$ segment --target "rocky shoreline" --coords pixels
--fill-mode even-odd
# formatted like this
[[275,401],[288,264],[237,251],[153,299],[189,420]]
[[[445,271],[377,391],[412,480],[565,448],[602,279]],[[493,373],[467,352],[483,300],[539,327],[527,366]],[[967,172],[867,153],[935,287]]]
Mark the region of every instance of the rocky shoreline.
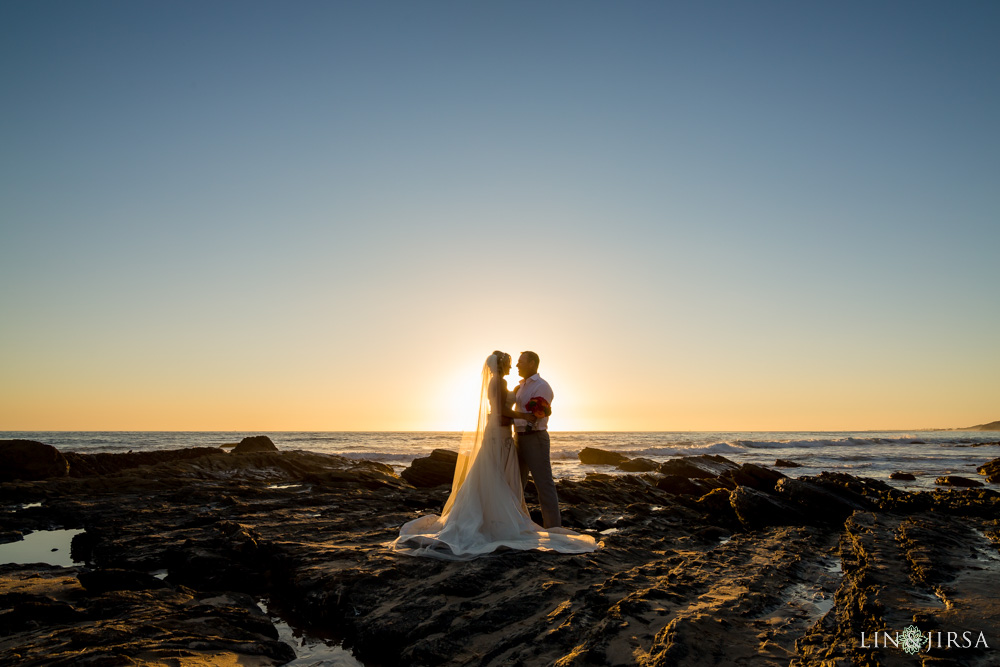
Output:
[[[400,477],[384,464],[301,451],[272,451],[261,443],[230,452],[212,448],[121,454],[70,454],[0,443],[7,464],[0,476],[0,542],[12,543],[37,530],[80,529],[71,546],[76,567],[0,564],[0,664],[47,665],[224,664],[281,665],[296,657],[257,602],[280,609],[294,625],[341,641],[364,665],[825,665],[1000,664],[1000,523],[1000,458],[981,466],[983,486],[907,493],[875,480],[830,473],[794,479],[775,469],[734,463],[720,456],[687,457],[650,467],[640,459],[635,473],[557,482],[565,523],[604,542],[595,554],[567,556],[536,552],[508,552],[470,562],[446,562],[395,555],[384,548],[407,519],[439,511],[448,494],[448,453],[418,461]],[[870,639],[883,631],[895,634],[912,624],[929,633],[967,632],[972,641],[932,646],[918,657]],[[527,502],[537,511],[530,485]]]

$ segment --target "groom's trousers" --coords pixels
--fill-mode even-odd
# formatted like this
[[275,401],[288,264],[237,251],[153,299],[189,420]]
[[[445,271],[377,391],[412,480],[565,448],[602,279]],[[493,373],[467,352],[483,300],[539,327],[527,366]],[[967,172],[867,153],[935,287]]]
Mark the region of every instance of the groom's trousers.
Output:
[[556,489],[552,473],[550,454],[550,439],[547,430],[524,433],[517,433],[517,448],[522,484],[526,484],[529,470],[536,488],[543,520],[543,527],[547,528],[561,526],[561,518]]

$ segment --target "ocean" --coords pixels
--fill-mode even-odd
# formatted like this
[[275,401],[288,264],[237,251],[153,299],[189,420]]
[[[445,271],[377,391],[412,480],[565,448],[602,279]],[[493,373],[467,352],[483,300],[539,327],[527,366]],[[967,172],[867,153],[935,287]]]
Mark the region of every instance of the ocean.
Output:
[[[581,465],[577,454],[587,446],[660,461],[685,455],[720,454],[738,463],[752,463],[772,467],[778,458],[796,462],[802,467],[781,469],[786,475],[797,477],[817,474],[822,471],[841,472],[883,480],[903,489],[918,490],[933,488],[936,477],[943,475],[959,475],[982,480],[974,468],[1000,456],[1000,432],[942,431],[789,432],[551,432],[553,470],[556,478],[581,479],[589,472],[619,473],[611,466]],[[88,452],[119,452],[156,450],[237,443],[247,435],[268,435],[279,449],[298,449],[384,462],[401,471],[415,458],[426,455],[436,448],[457,449],[462,434],[452,432],[59,432],[0,432],[0,439],[23,438],[50,444],[63,451]],[[888,480],[893,470],[915,474],[915,482]]]

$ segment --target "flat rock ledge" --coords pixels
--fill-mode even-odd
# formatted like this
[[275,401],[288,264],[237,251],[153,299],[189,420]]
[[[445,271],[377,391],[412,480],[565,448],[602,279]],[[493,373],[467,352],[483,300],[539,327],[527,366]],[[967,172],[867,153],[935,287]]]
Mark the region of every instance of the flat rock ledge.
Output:
[[225,453],[179,450],[147,459],[123,454],[79,459],[66,476],[0,483],[0,534],[10,539],[54,528],[84,529],[72,542],[73,569],[40,565],[0,565],[0,664],[219,664],[280,665],[295,657],[255,601],[284,610],[290,623],[318,636],[335,637],[363,663],[374,665],[645,665],[907,665],[916,660],[895,649],[871,649],[871,633],[917,625],[925,631],[985,632],[991,648],[933,648],[926,660],[977,667],[995,664],[1000,618],[1000,494],[988,487],[906,492],[872,479],[837,473],[795,478],[758,466],[742,466],[721,457],[690,457],[650,473],[598,474],[557,483],[565,523],[603,542],[596,553],[570,556],[539,552],[506,552],[462,564],[396,555],[385,548],[405,521],[440,510],[450,490],[446,484],[418,488],[380,464],[306,452]]

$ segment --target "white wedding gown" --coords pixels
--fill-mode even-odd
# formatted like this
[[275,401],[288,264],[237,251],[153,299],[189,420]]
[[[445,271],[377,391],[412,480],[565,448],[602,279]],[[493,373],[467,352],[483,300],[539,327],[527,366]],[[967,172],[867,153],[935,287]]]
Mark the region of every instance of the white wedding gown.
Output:
[[394,551],[410,555],[426,556],[449,560],[470,560],[503,549],[554,551],[564,553],[587,553],[599,548],[594,538],[560,527],[546,529],[532,521],[524,501],[517,454],[509,426],[501,426],[500,409],[489,411],[489,403],[499,403],[500,385],[496,377],[496,359],[491,354],[484,368],[479,422],[475,435],[464,436],[451,494],[441,515],[424,516],[403,524],[397,539],[389,545]]

